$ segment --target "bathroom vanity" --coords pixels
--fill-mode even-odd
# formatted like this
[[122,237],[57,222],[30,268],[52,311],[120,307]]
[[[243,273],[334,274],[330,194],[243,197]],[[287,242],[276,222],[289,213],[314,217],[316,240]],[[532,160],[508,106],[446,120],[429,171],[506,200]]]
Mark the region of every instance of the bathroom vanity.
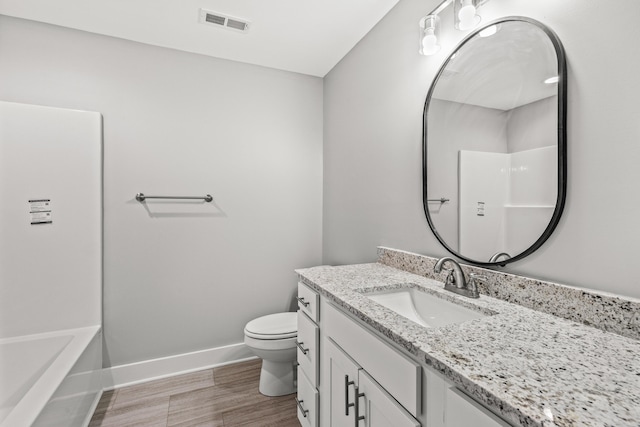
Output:
[[[436,262],[432,258],[381,248],[378,263],[335,267],[325,266],[299,270],[298,395],[298,415],[303,426],[426,426],[430,427],[487,426],[637,426],[640,422],[640,342],[634,337],[608,332],[486,295],[471,299],[445,291],[441,282],[414,272],[421,267],[426,271]],[[619,304],[619,319],[629,320],[628,314],[640,310],[640,301],[612,297],[607,306]],[[624,323],[622,334],[631,335],[640,332],[637,324]],[[486,270],[491,281],[504,281],[507,275]],[[448,304],[461,309],[461,314],[443,315],[452,311]],[[557,285],[567,294],[576,289]],[[579,307],[582,302],[574,300],[573,305]],[[612,318],[602,310],[601,317]],[[425,308],[436,315],[420,311]]]

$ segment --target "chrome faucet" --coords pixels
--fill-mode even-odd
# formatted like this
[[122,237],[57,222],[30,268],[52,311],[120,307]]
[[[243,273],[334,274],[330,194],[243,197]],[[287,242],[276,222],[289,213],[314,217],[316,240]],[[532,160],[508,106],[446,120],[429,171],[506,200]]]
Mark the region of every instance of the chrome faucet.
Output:
[[444,265],[448,263],[452,266],[446,279],[444,289],[471,298],[479,298],[479,293],[477,287],[477,281],[487,280],[483,277],[472,273],[471,272],[469,282],[466,281],[464,273],[457,261],[449,257],[443,257],[437,261],[434,267],[434,273],[440,273]]
[[463,272],[459,264],[453,259],[449,257],[444,257],[439,259],[434,267],[434,273],[440,273],[445,263],[449,262],[452,266],[446,280],[446,284],[454,286],[458,288],[466,288],[466,280]]

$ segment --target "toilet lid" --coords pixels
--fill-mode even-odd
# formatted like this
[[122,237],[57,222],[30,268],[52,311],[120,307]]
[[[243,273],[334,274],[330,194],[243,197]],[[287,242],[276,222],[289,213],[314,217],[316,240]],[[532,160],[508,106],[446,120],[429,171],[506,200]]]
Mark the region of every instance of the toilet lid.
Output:
[[287,312],[285,313],[279,313],[263,316],[248,322],[245,328],[245,334],[250,337],[260,339],[279,339],[297,337],[297,312]]

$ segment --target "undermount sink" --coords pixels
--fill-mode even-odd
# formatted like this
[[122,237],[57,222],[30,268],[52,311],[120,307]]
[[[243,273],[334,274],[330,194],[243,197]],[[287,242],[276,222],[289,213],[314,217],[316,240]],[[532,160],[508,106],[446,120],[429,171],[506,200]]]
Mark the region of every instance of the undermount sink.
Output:
[[411,287],[373,293],[364,295],[375,302],[425,327],[437,327],[465,322],[471,320],[482,318],[488,315],[474,310],[473,310]]

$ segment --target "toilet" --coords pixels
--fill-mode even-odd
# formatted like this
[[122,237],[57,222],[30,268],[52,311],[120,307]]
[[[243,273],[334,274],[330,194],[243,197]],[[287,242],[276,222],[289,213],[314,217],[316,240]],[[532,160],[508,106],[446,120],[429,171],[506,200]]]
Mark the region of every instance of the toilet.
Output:
[[287,312],[267,315],[255,319],[247,323],[244,330],[245,337],[244,341],[254,354],[262,359],[262,367],[259,384],[259,392],[267,396],[278,396],[295,393],[296,389],[294,373],[294,364],[297,354],[296,348],[297,330],[297,312]]

